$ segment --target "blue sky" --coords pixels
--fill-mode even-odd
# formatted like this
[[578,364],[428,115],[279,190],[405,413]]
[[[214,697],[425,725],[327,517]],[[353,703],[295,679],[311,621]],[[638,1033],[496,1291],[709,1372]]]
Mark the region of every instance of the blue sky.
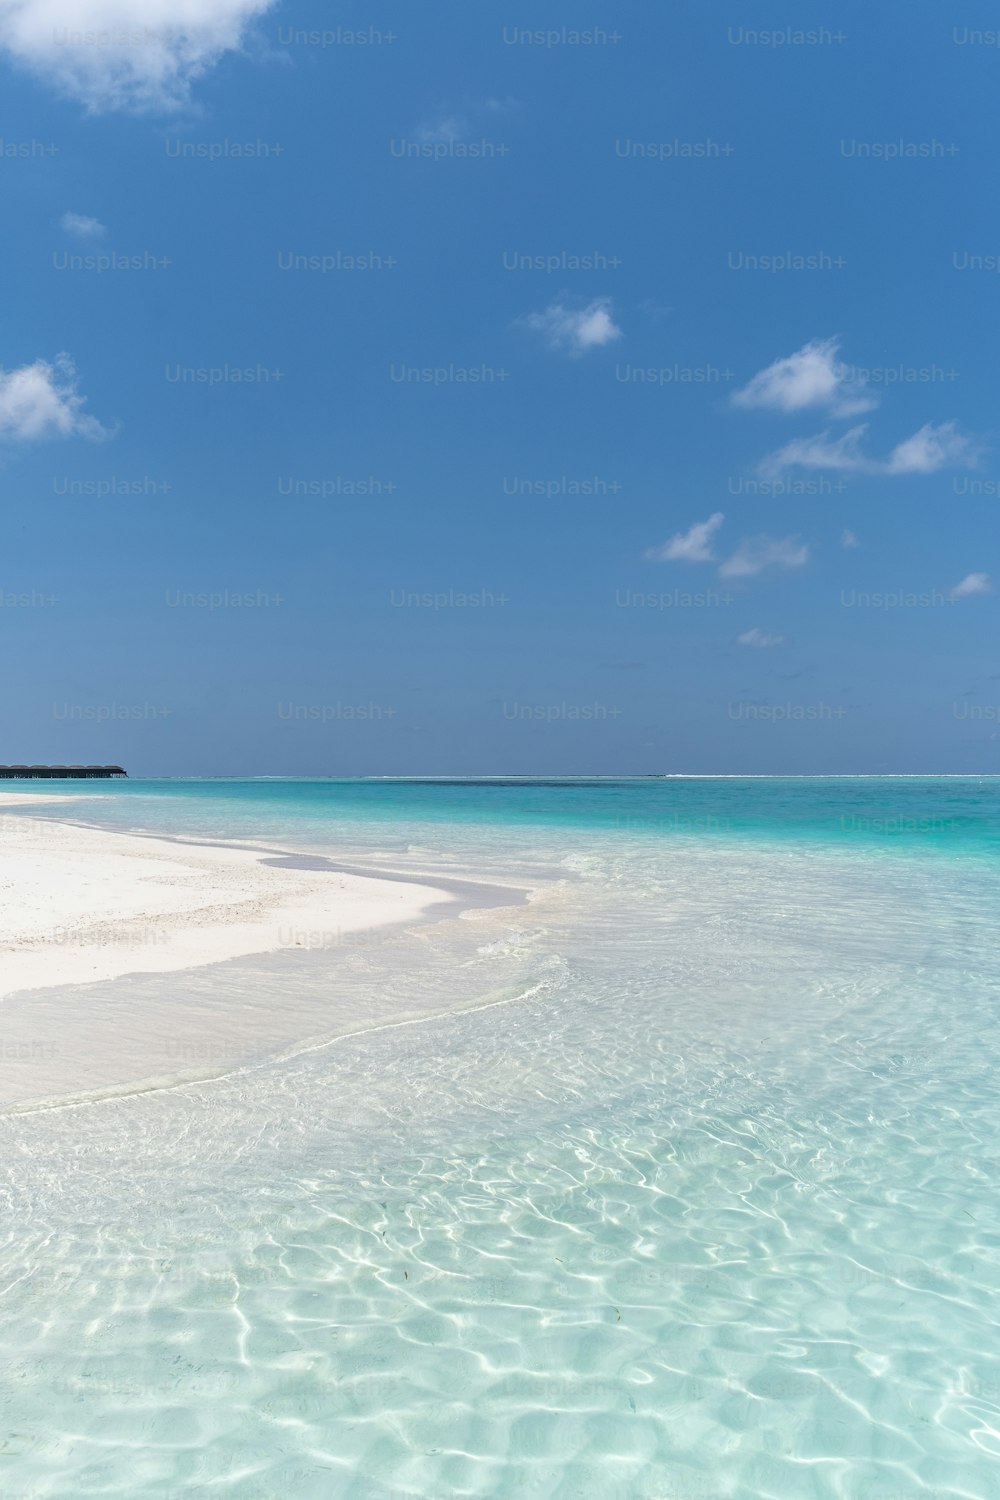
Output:
[[990,6],[966,5],[961,20],[930,7],[615,4],[593,12],[562,4],[325,5],[304,0],[0,0],[1,162],[7,229],[0,250],[8,295],[0,351],[0,471],[7,523],[0,592],[5,668],[2,760],[123,762],[133,774],[603,774],[659,772],[1000,772],[995,312],[1000,286],[995,174],[1000,53]]

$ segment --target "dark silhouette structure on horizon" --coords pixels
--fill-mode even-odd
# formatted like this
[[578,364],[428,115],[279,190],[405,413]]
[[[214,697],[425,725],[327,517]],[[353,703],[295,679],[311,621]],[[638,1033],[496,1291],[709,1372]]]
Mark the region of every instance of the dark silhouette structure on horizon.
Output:
[[75,766],[45,765],[0,765],[0,779],[70,779],[127,777],[127,773],[120,765],[79,765]]

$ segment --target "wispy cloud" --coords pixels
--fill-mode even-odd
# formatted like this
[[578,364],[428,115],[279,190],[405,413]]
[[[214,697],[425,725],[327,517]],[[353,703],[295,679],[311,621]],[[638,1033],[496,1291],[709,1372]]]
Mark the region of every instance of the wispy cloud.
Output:
[[864,423],[850,429],[838,438],[831,438],[829,431],[803,438],[794,439],[764,459],[759,466],[762,473],[773,476],[793,467],[840,470],[854,472],[867,469],[868,461],[861,452],[860,445],[867,428]]
[[78,394],[75,367],[68,355],[60,354],[51,363],[43,360],[9,371],[0,369],[0,441],[29,442],[47,439],[80,436],[95,440],[111,436],[110,432],[96,419],[84,412],[85,398]]
[[737,643],[742,646],[763,649],[772,648],[784,644],[785,636],[778,634],[770,634],[758,627],[753,627],[737,637]]
[[754,576],[768,569],[791,570],[805,565],[809,557],[809,546],[793,536],[781,538],[759,535],[741,541],[736,551],[722,563],[719,569],[720,577],[737,578]]
[[432,143],[454,143],[465,139],[486,120],[498,120],[514,114],[522,107],[520,101],[512,97],[492,97],[464,103],[459,109],[446,108],[417,126],[415,134],[420,141]]
[[687,532],[677,533],[662,545],[647,549],[644,555],[647,559],[661,561],[709,562],[715,560],[712,548],[713,539],[724,520],[724,513],[714,513],[706,521],[694,524]]
[[883,469],[889,474],[918,473],[932,473],[944,467],[957,466],[969,466],[975,463],[978,454],[971,439],[957,430],[957,424],[953,421],[937,425],[926,424],[910,437],[895,447]]
[[849,429],[838,438],[831,438],[829,431],[793,440],[765,458],[760,465],[761,473],[772,477],[794,467],[886,475],[921,474],[932,473],[946,467],[973,467],[978,460],[980,449],[971,437],[960,432],[954,420],[940,424],[927,424],[895,447],[886,459],[871,458],[862,451],[862,443],[868,428],[866,423]]
[[[981,449],[953,420],[941,423],[927,423],[893,448],[886,458],[872,457],[863,450],[869,424],[859,423],[834,437],[829,430],[794,439],[766,457],[758,467],[763,475],[774,477],[791,468],[824,469],[849,473],[888,475],[930,474],[947,467],[976,465]],[[839,359],[839,339],[812,340],[791,356],[774,361],[731,397],[735,406],[793,413],[813,408],[824,408],[834,417],[847,417],[871,410],[879,403],[868,388],[866,375]]]
[[980,595],[989,594],[992,590],[992,583],[988,574],[981,572],[975,572],[967,575],[951,589],[950,596],[954,599],[958,599]]
[[463,139],[470,133],[470,126],[466,117],[458,115],[444,115],[433,120],[427,121],[418,127],[416,133],[417,139],[423,142],[442,143],[452,143]]
[[0,0],[0,47],[17,62],[54,83],[64,93],[82,102],[92,113],[120,109],[139,111],[173,111],[188,103],[192,83],[218,61],[225,52],[240,49],[250,22],[271,8],[272,0]]
[[861,545],[857,536],[851,529],[843,529],[841,536],[841,545],[848,550],[856,549]]
[[838,358],[839,339],[831,339],[810,341],[794,354],[778,360],[756,374],[747,385],[732,395],[733,404],[746,408],[761,408],[790,413],[813,407],[823,407],[836,416],[849,416],[870,410],[878,404],[876,398],[866,390],[865,379]]
[[577,355],[609,343],[621,337],[622,331],[614,322],[611,312],[611,298],[596,298],[583,309],[574,310],[557,301],[541,312],[529,314],[518,320],[524,326],[542,334],[550,347]]
[[[774,537],[759,535],[742,539],[733,553],[720,564],[719,577],[732,578],[751,577],[770,569],[789,570],[804,566],[809,558],[809,547],[796,536]],[[715,512],[706,521],[695,523],[685,532],[677,532],[665,543],[647,549],[643,555],[647,559],[657,561],[681,561],[693,563],[710,563],[718,560],[714,549],[716,534],[724,523],[724,513]],[[747,640],[744,644],[757,644]]]
[[100,221],[93,217],[81,215],[71,212],[65,212],[60,221],[60,227],[66,232],[81,238],[94,238],[106,233],[106,227]]
[[483,100],[481,107],[485,113],[492,115],[507,115],[516,114],[522,107],[522,101],[512,95],[502,97],[490,97]]

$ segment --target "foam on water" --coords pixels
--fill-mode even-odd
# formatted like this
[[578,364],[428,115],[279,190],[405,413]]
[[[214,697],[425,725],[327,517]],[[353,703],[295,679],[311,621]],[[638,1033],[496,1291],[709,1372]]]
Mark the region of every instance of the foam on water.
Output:
[[[989,788],[986,820],[957,841],[817,836],[815,826],[713,837],[560,818],[430,827],[414,815],[399,828],[418,862],[467,871],[478,841],[480,872],[515,879],[534,869],[540,892],[533,905],[418,929],[351,953],[283,955],[240,966],[238,981],[273,999],[352,984],[383,992],[396,1007],[379,1028],[344,1036],[315,1033],[204,1082],[2,1119],[3,1195],[0,1493],[28,1497],[215,1495],[370,1500],[450,1496],[726,1500],[988,1500],[1000,1489],[1000,1330],[997,1319],[1000,1121],[995,971],[999,913]],[[288,846],[354,855],[374,834],[352,821],[337,832],[304,822]],[[135,980],[137,1005],[190,977]],[[411,1019],[419,996],[432,995],[447,1013]],[[920,807],[944,807],[919,783]]]

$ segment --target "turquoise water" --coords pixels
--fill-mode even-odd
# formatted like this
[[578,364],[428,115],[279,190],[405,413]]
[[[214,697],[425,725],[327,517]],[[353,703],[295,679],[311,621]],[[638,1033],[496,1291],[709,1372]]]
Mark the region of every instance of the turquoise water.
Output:
[[332,824],[371,825],[381,836],[386,824],[422,824],[566,827],[583,831],[614,828],[634,832],[746,835],[768,838],[800,833],[834,839],[866,836],[904,837],[915,834],[950,843],[1000,845],[1000,778],[929,777],[732,778],[521,780],[178,780],[71,783],[7,783],[28,791],[67,790],[86,804],[86,820],[130,829],[148,818],[157,831],[233,834],[290,831],[323,842]]
[[[431,997],[442,1013],[347,1036],[311,1034],[272,1057],[234,1057],[212,1080],[1,1119],[0,1493],[4,1496],[331,1497],[365,1500],[458,1496],[731,1500],[987,1500],[1000,1492],[998,954],[1000,781],[889,778],[491,785],[332,782],[140,783],[74,787],[72,817],[104,826],[243,841],[405,871],[476,875],[529,886],[531,901],[318,952],[274,955],[203,972],[117,981],[136,1007],[174,996],[211,1003],[221,987],[280,1006],[351,990],[381,994],[400,1017]],[[64,993],[76,1014],[101,998],[92,986]]]

